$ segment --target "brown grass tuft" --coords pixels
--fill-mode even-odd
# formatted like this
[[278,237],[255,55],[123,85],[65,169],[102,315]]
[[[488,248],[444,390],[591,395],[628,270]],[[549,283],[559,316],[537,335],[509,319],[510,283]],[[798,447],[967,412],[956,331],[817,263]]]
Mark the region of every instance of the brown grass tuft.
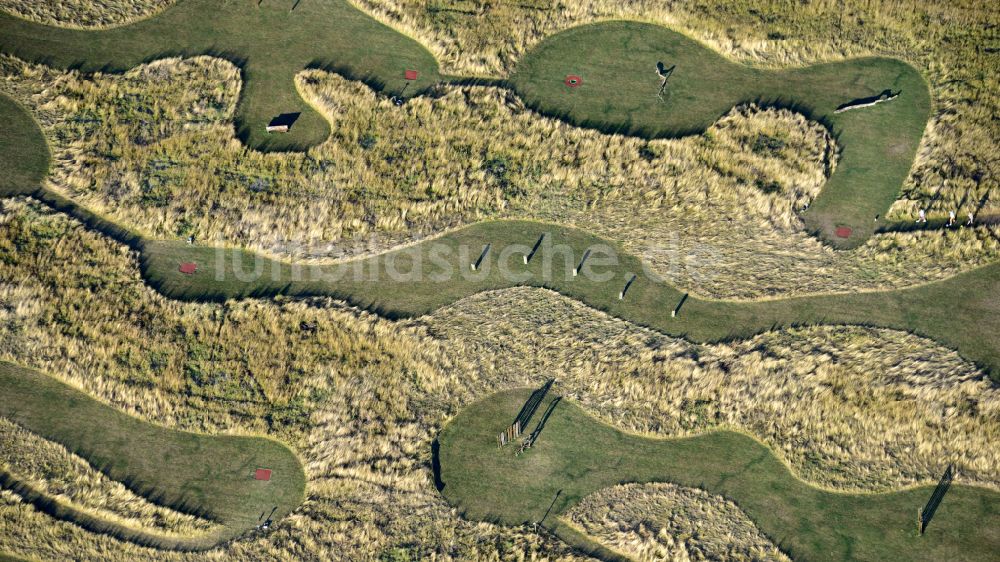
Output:
[[776,561],[786,562],[791,560],[773,544],[734,503],[700,490],[681,487],[670,484],[624,484],[592,493],[562,516],[564,520],[606,545],[636,561],[668,561],[686,562],[691,560]]

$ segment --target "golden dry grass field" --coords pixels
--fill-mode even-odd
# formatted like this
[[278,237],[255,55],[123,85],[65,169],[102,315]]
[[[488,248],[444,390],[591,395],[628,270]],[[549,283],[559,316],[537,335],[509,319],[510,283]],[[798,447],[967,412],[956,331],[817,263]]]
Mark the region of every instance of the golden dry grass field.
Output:
[[0,0],[0,10],[29,20],[54,26],[76,28],[102,28],[126,24],[155,15],[165,8],[173,4],[176,0],[65,0],[51,1]]
[[[247,148],[241,95],[256,85],[232,53],[155,57],[109,72],[0,54],[0,91],[35,120],[52,158],[41,187],[151,244],[233,247],[298,264],[330,264],[401,248],[492,219],[523,219],[563,225],[613,241],[692,296],[740,301],[899,289],[952,278],[1000,259],[1000,211],[996,199],[1000,134],[1000,8],[979,0],[935,4],[912,0],[743,0],[514,1],[504,0],[348,0],[300,0],[350,16],[358,29],[374,26],[365,13],[407,36],[379,31],[441,67],[423,72],[420,94],[395,104],[396,87],[330,64],[288,67],[289,95],[309,106],[311,134],[328,127],[330,136],[297,152],[266,152]],[[730,497],[672,483],[620,483],[585,496],[558,518],[559,537],[532,526],[476,521],[442,488],[438,436],[472,404],[556,378],[558,393],[613,430],[644,438],[698,438],[729,430],[761,447],[797,486],[861,498],[931,486],[952,466],[962,499],[1000,492],[1000,389],[983,369],[941,343],[899,330],[855,325],[784,326],[738,340],[699,344],[617,318],[546,288],[516,287],[474,294],[415,318],[391,319],[332,298],[253,297],[212,303],[173,300],[151,288],[142,254],[28,195],[32,188],[15,169],[0,187],[0,361],[38,370],[129,416],[170,430],[279,440],[302,463],[306,497],[266,530],[252,529],[201,552],[154,548],[53,515],[46,505],[148,536],[189,540],[221,535],[219,521],[194,510],[163,504],[88,460],[87,454],[0,416],[0,555],[49,560],[504,560],[788,560],[789,546]],[[519,66],[547,39],[575,26],[620,19],[666,26],[757,72],[870,56],[898,58],[917,70],[930,92],[930,117],[900,194],[866,241],[846,252],[814,237],[803,215],[843,162],[843,138],[793,109],[748,103],[735,106],[699,134],[660,140],[603,132],[540,113],[517,92]],[[158,17],[173,0],[0,1],[0,13],[68,29],[110,29]],[[938,519],[918,541],[958,560]],[[941,228],[950,209],[976,214],[974,227]],[[912,228],[917,209],[927,209],[931,228]],[[263,0],[269,12],[284,18],[285,0]],[[365,51],[363,40],[340,40],[350,52]],[[241,0],[225,0],[224,10],[242,10]],[[850,560],[850,548],[830,555]]]
[[1000,46],[1000,12],[992,1],[976,0],[936,3],[913,0],[817,0],[795,3],[778,0],[698,0],[690,3],[665,0],[588,0],[566,3],[544,0],[531,1],[403,0],[382,1],[352,0],[383,21],[421,39],[439,59],[445,72],[506,76],[533,47],[556,32],[581,24],[612,19],[638,20],[666,25],[687,33],[734,60],[765,68],[776,68],[869,55],[895,56],[914,65],[928,79],[934,104],[934,114],[903,197],[894,205],[892,215],[909,217],[922,205],[941,215],[958,205],[970,204],[996,215],[997,201],[989,193],[996,189],[997,161],[992,151],[999,134],[993,120],[1000,104],[996,53]]
[[[279,257],[313,262],[374,253],[485,218],[533,218],[579,226],[618,241],[693,292],[718,298],[748,298],[900,287],[942,278],[994,261],[1000,247],[994,226],[880,234],[853,252],[835,252],[806,233],[797,212],[816,195],[825,180],[824,159],[836,163],[835,144],[824,129],[789,111],[737,108],[703,135],[677,140],[644,141],[577,129],[528,111],[518,100],[494,88],[445,88],[438,97],[414,99],[399,109],[363,85],[317,70],[299,75],[300,86],[331,119],[335,131],[328,141],[304,154],[264,154],[246,150],[234,139],[230,124],[239,85],[237,69],[220,60],[203,58],[163,60],[124,74],[86,78],[3,57],[3,89],[34,111],[52,148],[54,165],[46,186],[147,237],[174,239],[190,236],[209,244],[234,244]],[[781,149],[771,152],[755,149],[762,139],[781,138]],[[765,193],[756,186],[775,181],[789,187],[780,193]],[[498,134],[480,135],[484,127]]]
[[[265,433],[292,443],[304,460],[308,479],[306,503],[270,535],[230,546],[227,557],[337,552],[363,558],[394,549],[464,559],[540,548],[549,553],[554,543],[537,543],[529,531],[467,523],[455,517],[434,489],[429,446],[441,425],[465,405],[498,389],[538,384],[557,370],[563,391],[617,427],[661,435],[687,435],[715,427],[739,427],[765,441],[805,480],[828,487],[877,490],[934,481],[947,457],[960,461],[959,482],[997,487],[995,439],[998,423],[996,390],[981,371],[925,340],[886,330],[807,329],[779,332],[733,346],[698,347],[637,328],[550,292],[527,288],[484,294],[418,320],[394,323],[345,308],[327,299],[188,304],[170,302],[143,285],[132,253],[64,217],[26,200],[6,200],[3,215],[3,358],[61,375],[98,398],[141,417],[179,428],[216,432]],[[21,533],[5,537],[4,549],[15,553],[57,557],[66,544],[45,532],[28,539]],[[75,548],[108,548],[108,557],[161,556],[130,545],[73,531]],[[812,396],[792,419],[780,415],[789,396]],[[34,512],[15,503],[3,513],[13,522]],[[860,383],[884,393],[884,398],[853,391]],[[496,309],[521,310],[524,314],[495,316]],[[15,243],[32,240],[31,251],[17,251]],[[929,423],[940,425],[936,431],[912,430]],[[892,366],[879,381],[870,373]],[[42,526],[55,530],[68,524],[52,522]],[[720,379],[732,388],[718,391]]]
[[737,506],[718,496],[713,496],[701,490],[685,488],[669,484],[625,484],[602,490],[586,498],[566,516],[572,524],[591,536],[600,537],[604,543],[638,561],[720,559],[737,561],[746,560],[784,561],[789,560],[769,539],[758,531]]

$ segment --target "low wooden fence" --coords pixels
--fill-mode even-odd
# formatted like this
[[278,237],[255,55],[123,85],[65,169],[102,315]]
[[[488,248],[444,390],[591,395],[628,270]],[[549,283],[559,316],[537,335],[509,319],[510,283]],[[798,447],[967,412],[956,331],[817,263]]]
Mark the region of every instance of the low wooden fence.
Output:
[[498,448],[501,448],[521,435],[521,425],[519,419],[505,430],[497,435]]

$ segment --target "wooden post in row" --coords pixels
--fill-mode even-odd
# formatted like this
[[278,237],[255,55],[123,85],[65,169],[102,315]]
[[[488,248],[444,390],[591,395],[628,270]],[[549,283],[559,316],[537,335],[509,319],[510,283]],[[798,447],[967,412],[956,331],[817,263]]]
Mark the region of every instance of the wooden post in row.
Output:
[[638,276],[636,274],[632,274],[631,278],[627,281],[623,289],[619,294],[619,300],[622,300],[632,284]]
[[499,449],[521,435],[521,427],[519,419],[498,435],[497,440]]
[[588,248],[583,255],[581,260],[577,266],[577,267],[573,269],[572,274],[573,278],[577,276],[580,270],[589,256],[592,251]]
[[545,236],[544,232],[536,242],[530,252],[523,257],[524,264],[527,265],[532,258],[536,253],[543,241]]
[[471,269],[474,271],[478,270],[482,263],[486,257],[491,247],[491,244],[487,244],[484,248],[481,254],[477,260],[471,265]]

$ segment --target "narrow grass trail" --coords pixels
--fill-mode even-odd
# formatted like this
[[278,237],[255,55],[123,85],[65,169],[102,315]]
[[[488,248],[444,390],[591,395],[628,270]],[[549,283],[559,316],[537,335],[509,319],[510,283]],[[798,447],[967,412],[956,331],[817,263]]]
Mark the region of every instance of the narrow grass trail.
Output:
[[[161,428],[122,413],[38,371],[0,361],[0,415],[43,437],[64,446],[113,479],[153,502],[219,521],[224,529],[217,535],[186,538],[168,537],[126,527],[58,503],[8,475],[0,480],[44,511],[56,517],[71,521],[91,531],[104,533],[139,544],[174,550],[206,550],[245,533],[259,524],[261,512],[272,512],[275,520],[297,508],[304,498],[305,472],[296,454],[280,442],[260,437],[210,436]],[[34,194],[43,197],[47,195],[39,186],[49,167],[49,153],[43,136],[29,114],[8,98],[0,95],[0,115],[7,117],[12,134],[0,135],[0,161],[5,174],[0,175],[0,195]],[[103,223],[103,232],[112,234],[118,242],[138,244],[138,239],[109,223]],[[255,481],[252,475],[255,468],[272,468],[274,477],[268,482]],[[50,206],[73,205],[67,200],[49,198]]]
[[[512,79],[515,88],[536,110],[582,126],[652,138],[700,134],[734,106],[747,103],[790,108],[831,129],[841,150],[839,163],[804,217],[808,229],[839,249],[859,246],[875,232],[875,215],[884,215],[896,198],[907,177],[930,114],[931,101],[927,84],[914,67],[894,58],[865,58],[779,70],[760,69],[729,61],[716,52],[686,36],[657,25],[632,22],[610,22],[573,28],[546,39],[520,62]],[[877,97],[887,89],[900,96],[878,106],[837,113],[837,108],[853,100]],[[673,69],[662,97],[656,97],[660,80],[655,71],[657,61]],[[581,76],[582,84],[572,89],[563,84],[567,73]],[[853,229],[849,237],[841,238],[834,234],[838,226]]]
[[[309,0],[297,4],[294,0],[266,0],[259,4],[249,0],[183,0],[144,21],[104,30],[81,30],[45,26],[0,12],[0,51],[57,68],[120,72],[159,58],[207,54],[224,58],[241,67],[244,82],[236,115],[236,135],[249,146],[263,150],[300,151],[326,140],[330,131],[328,122],[297,94],[293,76],[305,68],[327,68],[352,78],[366,81],[376,89],[413,94],[440,80],[434,57],[419,44],[362,13],[343,0]],[[299,114],[287,134],[267,134],[264,127],[277,116]],[[403,74],[407,68],[419,70],[418,79],[408,86]]]
[[[829,244],[842,248],[857,247],[875,232],[875,215],[885,215],[907,177],[931,110],[928,86],[914,67],[893,58],[861,58],[778,71],[758,69],[730,61],[688,37],[656,25],[619,21],[580,26],[547,38],[519,63],[512,78],[499,83],[510,87],[537,111],[581,126],[651,138],[700,134],[735,105],[751,102],[794,109],[832,129],[841,147],[840,163],[804,217],[809,230]],[[183,0],[157,15],[133,24],[105,30],[73,30],[42,25],[0,13],[0,51],[58,68],[77,68],[87,71],[122,71],[165,56],[208,54],[225,58],[242,68],[243,86],[236,114],[236,135],[250,147],[263,150],[304,150],[327,139],[330,129],[324,118],[298,95],[293,76],[305,68],[325,68],[362,81],[388,94],[420,95],[435,83],[469,80],[439,75],[437,60],[423,46],[362,13],[344,0],[267,0],[258,4],[245,0]],[[900,94],[894,101],[874,107],[835,114],[837,108],[851,101],[876,96],[888,90]],[[267,134],[264,127],[275,118],[295,120],[288,134]],[[661,96],[656,68],[658,61],[675,68]],[[408,82],[403,75],[407,69],[418,70],[418,79]],[[839,226],[852,229],[846,239],[834,235]],[[566,82],[568,74],[583,80],[572,88]]]
[[[18,171],[15,183],[6,183],[3,194],[29,194],[140,252],[142,274],[151,287],[168,297],[187,301],[221,301],[231,298],[289,296],[331,296],[391,318],[419,316],[478,292],[522,285],[549,288],[626,320],[699,343],[741,339],[776,328],[814,324],[871,325],[908,331],[930,338],[955,350],[988,371],[995,380],[1000,380],[1000,264],[991,264],[944,280],[906,289],[751,301],[728,301],[687,297],[667,280],[646,271],[640,258],[625,251],[621,245],[573,228],[529,221],[489,221],[475,224],[407,248],[332,265],[308,266],[275,260],[241,249],[191,245],[178,241],[148,240],[38,186],[47,168],[47,149],[38,127],[23,109],[0,95],[0,111],[15,132],[0,141],[19,150],[0,154],[5,164]],[[588,249],[597,250],[584,275],[572,276],[572,272]],[[469,268],[488,244],[491,248],[477,272]],[[529,264],[523,264],[523,257],[544,234],[541,244]],[[194,274],[181,273],[180,264],[193,263],[198,267]],[[634,274],[625,296],[618,297]]]
[[[743,338],[771,329],[803,324],[861,324],[908,330],[948,345],[1000,378],[1000,263],[942,281],[902,290],[739,302],[691,298],[644,268],[641,260],[612,242],[569,227],[526,221],[486,221],[407,248],[341,264],[310,267],[273,260],[240,250],[147,239],[41,187],[50,161],[44,137],[27,111],[0,95],[5,131],[0,137],[0,196],[30,195],[139,252],[142,274],[149,285],[170,298],[199,301],[252,297],[329,295],[392,318],[418,316],[481,291],[524,285],[549,288],[626,320],[700,343]],[[559,405],[539,443],[520,464],[496,453],[493,439],[525,394],[512,391],[466,409],[441,434],[444,493],[472,517],[515,523],[534,520],[559,488],[565,492],[554,505],[556,515],[590,491],[624,480],[661,480],[699,487],[733,498],[764,531],[795,556],[824,559],[987,559],[1000,549],[998,499],[994,493],[956,485],[924,538],[914,538],[914,513],[930,493],[925,488],[878,496],[834,494],[798,482],[766,448],[741,434],[720,432],[685,440],[653,441],[620,434],[567,403]],[[546,40],[525,58],[507,83],[538,111],[584,126],[648,137],[699,133],[734,105],[750,101],[793,108],[831,127],[843,150],[839,166],[804,218],[819,237],[842,248],[857,246],[873,233],[875,214],[885,213],[906,177],[931,108],[926,85],[913,67],[891,59],[860,59],[785,71],[766,71],[733,64],[683,35],[646,24],[614,22],[575,28]],[[390,93],[419,94],[443,78],[427,49],[339,0],[311,0],[291,11],[292,1],[184,0],[155,17],[128,26],[100,31],[59,30],[0,14],[0,52],[61,68],[120,71],[163,56],[210,54],[236,62],[243,71],[244,87],[237,110],[236,133],[249,147],[265,150],[303,150],[328,138],[329,124],[298,95],[292,77],[307,66],[331,69]],[[0,414],[82,455],[117,480],[138,483],[143,492],[220,518],[234,537],[257,524],[260,502],[279,506],[279,517],[300,503],[305,482],[300,463],[288,449],[271,441],[174,433],[134,420],[40,374],[0,363]],[[249,467],[267,462],[291,479],[266,489],[247,488]],[[888,89],[902,92],[897,100],[867,109],[834,115],[837,106]],[[280,114],[299,113],[288,135],[265,135],[264,125]],[[662,100],[656,96],[655,63],[677,64]],[[570,543],[587,540],[559,522],[551,527]],[[192,456],[201,459],[198,474],[162,468],[189,465]],[[584,275],[571,274],[587,250],[593,252]],[[567,73],[583,77],[580,87],[565,86]],[[835,239],[834,228],[852,227],[850,238]],[[88,431],[80,419],[98,420],[100,431]],[[408,84],[402,71],[418,69],[419,79]],[[196,264],[194,274],[181,273],[180,264]],[[522,260],[541,241],[528,264]]]
[[[989,371],[995,379],[1000,373],[1000,263],[986,266],[937,282],[906,289],[811,296],[755,301],[725,301],[686,296],[666,279],[645,270],[641,259],[613,242],[573,228],[529,221],[486,221],[411,246],[372,257],[333,265],[305,266],[274,260],[243,250],[193,246],[182,243],[151,241],[141,244],[143,276],[151,286],[168,297],[184,300],[214,300],[282,295],[305,296],[331,296],[391,318],[420,316],[479,292],[523,285],[549,288],[628,321],[700,343],[745,339],[765,331],[791,326],[829,324],[871,325],[910,331],[951,347]],[[196,262],[199,270],[191,276],[179,272],[179,263]],[[587,270],[574,277],[571,272],[589,249]],[[522,260],[542,235],[543,242],[527,266]],[[476,272],[470,267],[488,244],[491,249]],[[634,278],[624,296],[620,294],[634,274]]]
[[[206,550],[249,531],[262,522],[261,515],[273,512],[272,517],[277,520],[297,508],[304,498],[305,474],[298,457],[285,445],[268,438],[199,434],[163,428],[130,416],[40,372],[0,361],[0,415],[44,438],[63,445],[112,479],[153,502],[218,522],[224,526],[219,534],[189,538],[168,537],[106,521],[71,507],[52,503],[50,499],[35,493],[29,487],[5,477],[4,482],[50,514],[79,524],[85,528],[156,548],[183,550]],[[267,481],[254,480],[256,468],[272,469],[272,478]]]
[[[521,455],[515,455],[516,443],[498,450],[496,436],[516,418],[531,392],[530,388],[498,393],[466,407],[443,429],[439,437],[440,482],[442,494],[468,518],[514,525],[540,522],[562,539],[604,559],[617,558],[558,518],[590,492],[625,482],[667,482],[699,488],[734,501],[769,538],[796,560],[945,560],[992,561],[1000,550],[1000,493],[985,489],[952,484],[922,536],[917,535],[916,514],[931,498],[933,485],[884,494],[848,494],[819,489],[796,478],[768,448],[742,433],[715,431],[689,438],[655,439],[625,434],[593,417],[565,398],[557,402],[534,445]],[[556,396],[549,393],[524,431],[532,430]]]

